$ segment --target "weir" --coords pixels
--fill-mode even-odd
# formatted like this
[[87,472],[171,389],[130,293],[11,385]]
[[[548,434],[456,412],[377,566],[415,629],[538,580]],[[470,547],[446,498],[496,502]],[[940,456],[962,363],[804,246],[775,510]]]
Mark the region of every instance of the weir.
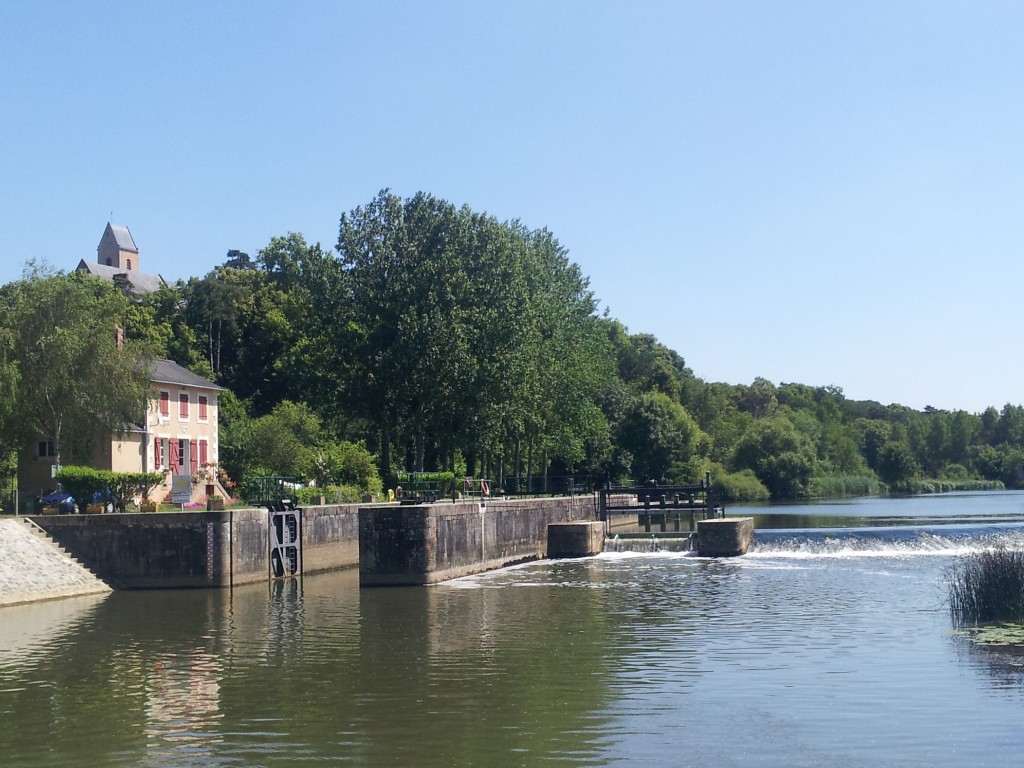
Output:
[[760,557],[772,556],[805,558],[810,557],[877,557],[937,555],[942,556],[955,556],[990,548],[1024,549],[1024,524],[885,526],[838,529],[757,530],[750,554]]
[[670,532],[696,531],[698,520],[721,517],[725,511],[718,506],[708,473],[702,483],[690,485],[659,485],[653,481],[639,486],[619,486],[605,485],[599,492],[599,519],[607,524],[609,530],[635,524],[650,534],[655,527],[662,533]]
[[[754,525],[752,517],[726,518],[724,508],[718,505],[709,474],[697,485],[661,485],[653,481],[640,486],[605,486],[599,492],[599,518],[605,525],[613,547],[621,549],[624,538],[643,540],[642,546],[654,550],[694,550],[703,556],[726,557],[745,555],[753,537]],[[643,533],[633,534],[632,527]],[[648,543],[644,537],[649,535],[652,540]]]
[[[986,549],[1006,548],[1024,550],[1024,524],[1012,524],[900,526],[881,526],[841,529],[812,529],[756,530],[747,556],[754,558],[792,558],[797,559],[917,557],[922,556],[956,557]],[[604,548],[607,553],[697,553],[695,537],[680,538],[670,535],[616,533],[606,539]]]

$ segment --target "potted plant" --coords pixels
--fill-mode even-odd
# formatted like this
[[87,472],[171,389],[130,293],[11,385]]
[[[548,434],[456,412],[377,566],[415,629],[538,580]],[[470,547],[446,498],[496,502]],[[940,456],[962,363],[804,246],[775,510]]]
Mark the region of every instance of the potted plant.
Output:
[[218,511],[224,509],[224,498],[218,495],[214,495],[207,498],[207,511]]

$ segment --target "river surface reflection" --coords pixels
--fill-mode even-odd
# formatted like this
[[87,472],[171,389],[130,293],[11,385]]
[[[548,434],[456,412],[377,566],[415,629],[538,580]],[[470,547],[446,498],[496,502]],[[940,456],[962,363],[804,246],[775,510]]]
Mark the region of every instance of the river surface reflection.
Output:
[[[906,534],[814,526],[765,536],[746,558],[712,561],[672,552],[615,553],[588,560],[537,563],[425,588],[360,590],[353,571],[228,591],[139,592],[0,609],[0,763],[4,766],[269,766],[307,764],[452,766],[629,765],[802,766],[1006,766],[1024,760],[1024,675],[1017,654],[981,650],[951,633],[944,603],[946,572],[956,557],[994,539],[1024,545],[1024,528],[1011,522],[985,523],[984,516],[1019,510],[1024,494],[993,494],[977,499],[982,512],[951,515],[925,503],[918,507],[929,531]],[[832,509],[802,507],[801,514],[832,516]],[[879,510],[877,517],[914,518],[900,510]],[[947,531],[932,525],[936,517],[951,524]]]

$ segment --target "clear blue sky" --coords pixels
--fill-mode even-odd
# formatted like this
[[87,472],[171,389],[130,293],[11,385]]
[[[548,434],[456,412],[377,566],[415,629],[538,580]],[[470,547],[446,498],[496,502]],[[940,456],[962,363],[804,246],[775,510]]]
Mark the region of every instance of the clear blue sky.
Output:
[[16,279],[31,256],[70,271],[81,258],[92,259],[107,219],[131,227],[144,269],[174,279],[205,275],[233,248],[255,254],[274,236],[294,231],[332,248],[340,216],[387,187],[405,198],[421,190],[475,210],[552,230],[590,279],[601,305],[633,331],[654,333],[706,380],[749,384],[754,378],[842,387],[848,398],[973,411],[1024,401],[1024,356],[1020,352],[1024,227],[1024,4],[1017,2],[681,2],[174,2],[44,2],[8,0],[0,5],[0,283]]

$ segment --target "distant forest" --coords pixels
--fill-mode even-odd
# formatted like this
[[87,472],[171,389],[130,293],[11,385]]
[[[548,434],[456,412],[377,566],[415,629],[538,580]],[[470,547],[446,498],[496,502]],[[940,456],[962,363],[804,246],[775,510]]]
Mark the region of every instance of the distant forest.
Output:
[[[681,355],[647,334],[631,334],[619,321],[600,313],[586,278],[551,232],[493,218],[421,193],[405,200],[385,190],[369,203],[341,216],[335,249],[308,244],[298,233],[275,238],[254,257],[234,250],[211,273],[139,298],[122,295],[112,283],[38,269],[0,289],[0,432],[8,449],[33,432],[24,415],[36,394],[25,361],[31,336],[25,329],[25,307],[42,316],[48,301],[72,305],[79,316],[46,322],[100,329],[117,323],[134,354],[170,358],[230,390],[220,400],[220,467],[234,483],[269,473],[364,491],[394,486],[401,472],[437,470],[490,479],[515,491],[529,477],[544,476],[554,489],[569,476],[588,484],[636,481],[697,482],[708,472],[731,500],[778,499],[1020,486],[1024,483],[1024,408],[1008,404],[976,414],[847,400],[839,387],[755,380],[749,384],[709,383],[693,375]],[[84,364],[68,362],[82,379]],[[62,366],[59,348],[49,362]]]

